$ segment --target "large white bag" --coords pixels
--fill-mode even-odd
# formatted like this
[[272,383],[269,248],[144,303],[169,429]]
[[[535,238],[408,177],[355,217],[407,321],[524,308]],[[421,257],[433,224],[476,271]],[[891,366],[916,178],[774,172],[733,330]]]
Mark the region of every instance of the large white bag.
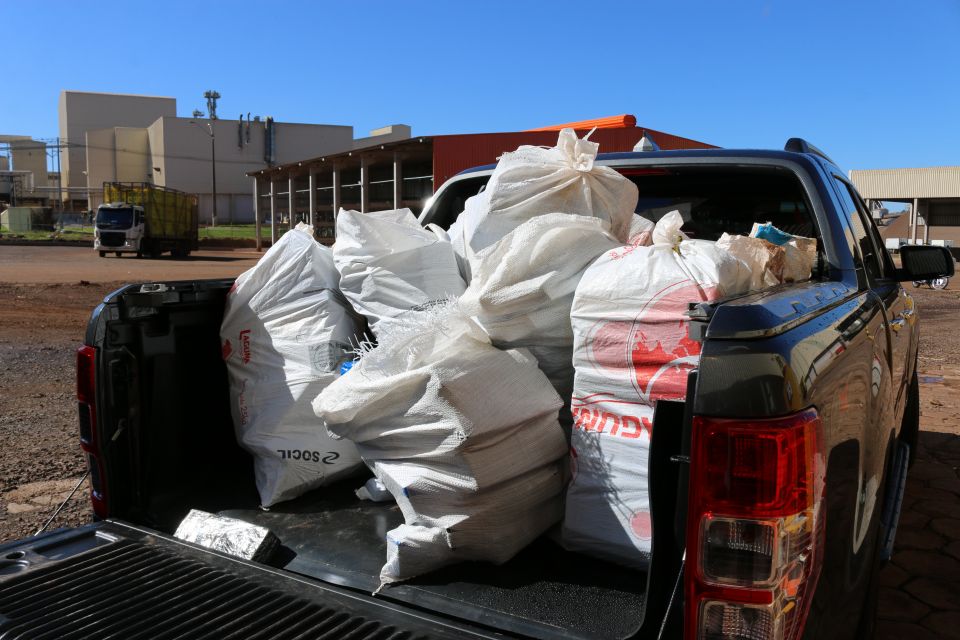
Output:
[[337,239],[333,249],[333,257],[340,276],[340,288],[356,310],[367,317],[373,332],[379,334],[378,323],[395,318],[408,311],[423,308],[461,294],[465,287],[452,245],[432,230],[423,228],[408,208],[367,213],[341,210],[337,218]]
[[600,219],[561,213],[549,213],[523,222],[499,241],[479,254],[470,285],[460,299],[461,310],[476,319],[498,348],[528,348],[563,399],[569,398],[573,383],[573,368],[571,360],[573,337],[570,321],[570,311],[574,293],[584,271],[598,256],[620,245],[608,231],[608,224]]
[[573,477],[568,488],[562,539],[564,547],[639,568],[647,565],[651,548],[647,465],[654,407],[659,399],[684,400],[687,374],[699,361],[700,345],[687,336],[687,303],[711,300],[746,290],[750,277],[745,265],[712,242],[687,239],[680,230],[683,221],[678,211],[665,215],[654,229],[652,246],[628,246],[605,253],[584,273],[571,307],[574,338],[573,361],[576,371],[572,407],[574,422],[571,445]]
[[637,186],[612,168],[594,164],[600,145],[577,137],[573,129],[562,129],[555,147],[520,146],[516,151],[503,153],[484,191],[467,200],[462,226],[468,258],[494,244],[520,224],[537,216],[558,212],[598,218],[607,222],[610,233],[622,243],[627,241],[633,214],[638,198]]
[[563,479],[561,460],[568,449],[556,417],[562,401],[537,367],[535,360],[523,350],[502,351],[492,346],[483,330],[457,309],[454,303],[406,316],[403,325],[390,325],[374,348],[365,353],[350,371],[321,393],[313,406],[331,434],[354,441],[368,466],[395,497],[406,523],[388,533],[388,560],[381,573],[382,584],[403,580],[452,562],[467,560],[505,561],[561,518]]
[[230,406],[239,443],[254,455],[256,484],[264,507],[290,499],[360,468],[360,458],[353,443],[331,439],[311,409],[311,401],[338,376],[339,368],[361,341],[362,320],[355,315],[337,290],[338,275],[329,250],[315,242],[307,225],[301,225],[284,235],[252,268],[239,276],[228,296],[220,334],[230,385]]

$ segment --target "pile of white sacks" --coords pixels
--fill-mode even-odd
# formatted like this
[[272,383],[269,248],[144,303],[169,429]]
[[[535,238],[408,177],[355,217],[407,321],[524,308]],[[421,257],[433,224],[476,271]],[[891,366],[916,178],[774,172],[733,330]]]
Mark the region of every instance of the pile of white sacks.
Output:
[[[253,319],[272,314],[249,349],[266,353],[257,388],[268,378],[275,387],[306,385],[309,391],[274,400],[266,391],[257,401],[280,408],[251,410],[250,375],[232,353],[227,359],[238,439],[257,456],[257,480],[265,506],[290,498],[356,469],[358,455],[376,478],[357,494],[367,498],[388,491],[403,512],[404,524],[389,532],[381,584],[401,581],[463,559],[501,563],[561,521],[561,541],[567,548],[641,567],[649,560],[651,534],[646,471],[654,404],[659,399],[683,399],[687,373],[698,361],[699,345],[687,337],[685,312],[690,302],[714,299],[810,275],[816,242],[757,227],[750,237],[727,236],[718,243],[689,239],[682,233],[680,213],[668,213],[656,224],[635,215],[637,186],[613,169],[595,164],[598,146],[565,129],[554,148],[524,147],[503,155],[485,190],[471,199],[449,232],[421,227],[408,209],[365,214],[341,210],[332,254],[318,245],[299,272],[316,280],[304,285],[269,263],[274,252],[299,265],[299,243],[283,238],[232,292],[222,331],[225,349]],[[277,459],[274,449],[333,451],[338,446],[339,466],[299,471],[305,460]],[[321,321],[311,334],[297,323],[310,305],[317,318],[345,318],[334,339],[330,322]],[[325,348],[321,367],[312,354],[328,343],[353,345],[353,355]],[[365,318],[376,341],[353,321],[344,300]],[[268,289],[257,270],[275,291],[256,304],[254,289]],[[350,369],[327,366],[356,358]],[[321,421],[304,420],[307,410]],[[294,335],[295,349],[283,346]]]

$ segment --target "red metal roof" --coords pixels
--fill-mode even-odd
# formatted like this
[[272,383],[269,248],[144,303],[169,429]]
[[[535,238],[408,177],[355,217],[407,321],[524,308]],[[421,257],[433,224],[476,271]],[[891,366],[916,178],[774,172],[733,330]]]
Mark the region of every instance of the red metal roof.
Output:
[[[521,145],[552,146],[557,142],[557,131],[528,131],[516,132],[433,136],[434,192],[448,179],[466,168],[493,163],[505,152],[514,150]],[[635,127],[596,129],[589,139],[600,144],[599,152],[630,152],[645,132],[664,150],[685,149],[717,148],[709,144],[646,128]],[[590,129],[576,131],[581,136],[586,135]]]

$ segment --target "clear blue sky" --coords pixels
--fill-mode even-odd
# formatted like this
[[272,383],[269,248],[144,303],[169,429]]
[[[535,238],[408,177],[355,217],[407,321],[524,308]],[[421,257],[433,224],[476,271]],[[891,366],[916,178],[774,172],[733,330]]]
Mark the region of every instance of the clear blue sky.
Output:
[[632,112],[641,125],[729,147],[780,148],[789,136],[803,136],[826,150],[844,169],[960,164],[960,0],[849,2],[845,1],[577,2],[285,2],[141,2],[0,0],[0,31],[5,54],[4,95],[0,102],[0,133],[57,136],[57,98],[63,89],[175,96],[180,116],[205,107],[203,91],[216,88],[221,94],[219,116],[231,119],[248,112],[290,121],[354,125],[357,137],[388,123],[408,123],[419,134],[516,130],[598,116]]

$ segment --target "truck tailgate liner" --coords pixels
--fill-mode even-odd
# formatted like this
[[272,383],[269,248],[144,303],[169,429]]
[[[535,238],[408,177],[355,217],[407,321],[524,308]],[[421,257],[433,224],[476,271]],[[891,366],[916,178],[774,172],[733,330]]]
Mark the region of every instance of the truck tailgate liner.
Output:
[[468,629],[455,629],[422,616],[403,613],[389,604],[272,574],[269,570],[133,530],[134,539],[120,537],[126,528],[111,523],[60,534],[61,543],[34,542],[29,540],[15,548],[5,544],[0,565],[0,639],[139,638],[227,638],[401,640],[473,637]]
[[[632,636],[642,624],[648,575],[564,550],[545,535],[503,566],[477,563],[461,563],[382,590],[377,598],[393,599],[494,627],[541,638],[622,638]],[[257,508],[223,510],[219,513],[269,528],[279,538],[282,548],[270,564],[300,574],[372,593],[379,585],[379,572],[386,559],[385,533],[404,521],[397,505],[357,500],[352,490],[362,482],[351,478],[264,511]]]

